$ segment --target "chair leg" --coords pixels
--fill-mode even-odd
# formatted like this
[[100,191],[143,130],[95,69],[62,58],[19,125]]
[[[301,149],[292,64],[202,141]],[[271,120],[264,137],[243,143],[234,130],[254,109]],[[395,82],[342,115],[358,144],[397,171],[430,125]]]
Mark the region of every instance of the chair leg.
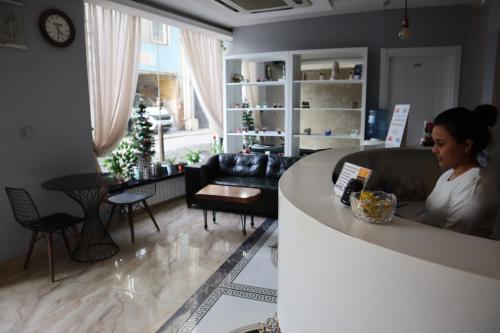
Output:
[[128,220],[131,233],[131,239],[132,243],[135,243],[134,233],[134,229],[133,212],[133,204],[128,204]]
[[108,219],[105,229],[107,230],[105,231],[108,231],[110,224],[112,220],[112,218],[114,214],[116,206],[117,205],[113,204],[111,205],[111,209]]
[[69,254],[71,255],[71,248],[69,243],[64,229],[61,229],[61,233],[64,241],[65,243],[65,245]]
[[52,234],[51,232],[47,232],[46,235],[47,239],[48,253],[49,261],[49,265],[51,277],[51,281],[55,283],[54,272],[53,251],[53,241]]
[[143,200],[142,203],[144,206],[144,207],[148,213],[154,224],[158,232],[160,229],[150,209],[145,200]]
[[26,270],[33,251],[34,246],[37,240],[38,235],[38,231],[33,231],[28,251],[26,258],[25,257],[24,268],[22,269]]

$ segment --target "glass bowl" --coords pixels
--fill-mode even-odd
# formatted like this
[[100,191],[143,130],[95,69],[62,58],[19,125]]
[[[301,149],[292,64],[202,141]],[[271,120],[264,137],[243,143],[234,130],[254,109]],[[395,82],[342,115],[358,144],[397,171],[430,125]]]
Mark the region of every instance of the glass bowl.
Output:
[[354,216],[363,222],[376,224],[387,223],[391,221],[396,210],[397,198],[394,194],[386,193],[382,191],[363,191],[359,192],[353,192],[350,196],[351,209]]

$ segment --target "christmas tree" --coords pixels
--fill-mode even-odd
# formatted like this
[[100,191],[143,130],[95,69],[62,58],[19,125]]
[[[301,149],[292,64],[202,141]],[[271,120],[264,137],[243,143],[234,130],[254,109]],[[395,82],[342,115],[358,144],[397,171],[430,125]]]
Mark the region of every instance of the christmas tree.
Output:
[[154,146],[153,131],[151,130],[152,124],[148,119],[146,113],[146,107],[142,102],[135,111],[133,119],[133,129],[132,146],[139,158],[141,158],[144,160],[149,160],[153,156],[155,152],[153,149]]
[[242,116],[243,122],[242,127],[248,131],[252,131],[255,130],[253,115],[253,112],[251,111],[243,111],[243,115]]

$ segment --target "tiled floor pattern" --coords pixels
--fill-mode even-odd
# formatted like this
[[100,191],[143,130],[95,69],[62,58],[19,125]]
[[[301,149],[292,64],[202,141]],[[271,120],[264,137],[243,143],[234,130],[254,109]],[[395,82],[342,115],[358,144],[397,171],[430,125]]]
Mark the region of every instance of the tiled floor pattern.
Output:
[[[196,293],[186,303],[158,332],[207,333],[228,332],[243,326],[259,322],[264,322],[268,318],[272,317],[276,311],[277,291],[277,246],[278,236],[277,221],[267,220],[260,227]],[[179,330],[175,330],[175,324],[178,316],[187,317],[186,312],[190,313],[188,319],[184,321]]]

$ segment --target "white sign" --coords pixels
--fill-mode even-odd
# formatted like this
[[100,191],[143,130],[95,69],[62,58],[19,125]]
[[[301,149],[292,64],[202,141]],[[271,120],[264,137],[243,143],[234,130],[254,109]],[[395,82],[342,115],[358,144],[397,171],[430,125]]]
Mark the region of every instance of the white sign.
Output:
[[347,184],[351,178],[357,178],[362,179],[365,185],[368,179],[371,174],[371,170],[351,163],[345,162],[343,166],[340,174],[334,187],[334,194],[340,197],[344,192]]
[[388,146],[396,147],[400,147],[403,137],[404,131],[406,124],[410,107],[410,105],[395,105],[395,107],[385,143]]

